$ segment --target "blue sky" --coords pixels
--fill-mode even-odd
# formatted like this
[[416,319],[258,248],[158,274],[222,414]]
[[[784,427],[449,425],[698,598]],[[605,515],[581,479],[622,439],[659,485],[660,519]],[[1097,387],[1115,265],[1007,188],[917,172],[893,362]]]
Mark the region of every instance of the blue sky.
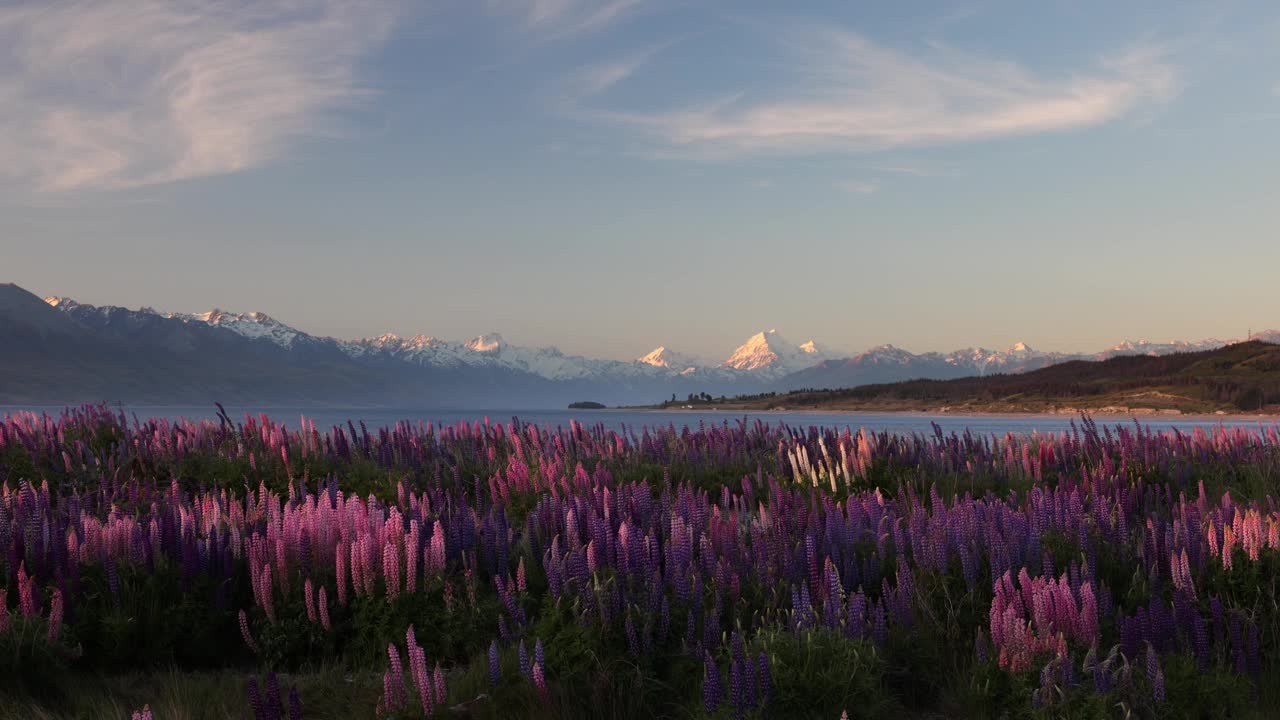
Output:
[[718,360],[760,328],[854,352],[886,341],[917,351],[1026,342],[1045,349],[1094,350],[1128,338],[1228,338],[1280,323],[1275,277],[1280,261],[1280,8],[1270,2],[1089,2],[819,3],[564,0],[420,2],[98,0],[4,5],[0,18],[0,280],[89,302],[192,311],[213,307],[264,311],[310,332],[350,337],[392,332],[462,339],[495,329],[519,344],[554,344],[565,351],[629,359],[660,345]]

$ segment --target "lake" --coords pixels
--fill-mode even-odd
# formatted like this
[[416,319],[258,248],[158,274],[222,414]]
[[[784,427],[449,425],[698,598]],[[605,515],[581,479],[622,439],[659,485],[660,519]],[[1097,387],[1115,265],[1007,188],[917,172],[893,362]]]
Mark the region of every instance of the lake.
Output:
[[[264,412],[273,419],[296,429],[302,417],[314,422],[318,429],[327,429],[335,425],[364,421],[369,428],[392,425],[399,421],[446,424],[489,420],[494,423],[509,423],[513,417],[538,425],[567,426],[571,419],[589,425],[602,424],[611,429],[652,427],[669,425],[697,427],[701,423],[711,424],[732,423],[743,418],[804,428],[812,426],[906,433],[931,433],[934,422],[947,433],[968,429],[981,434],[992,434],[1066,431],[1078,416],[1042,416],[881,413],[864,413],[665,411],[536,409],[480,410],[266,407],[253,408],[226,406],[232,420],[242,421],[246,412],[256,415]],[[1190,419],[1173,416],[1139,416],[1139,422],[1156,430],[1183,430],[1220,425],[1257,427],[1260,421],[1268,427],[1275,422],[1274,418],[1244,419],[1239,417],[1216,419]],[[123,406],[129,416],[198,419],[217,419],[215,406],[138,406]],[[57,415],[63,406],[0,406],[0,415],[25,410]],[[1115,415],[1095,416],[1099,425],[1133,424],[1133,419]]]

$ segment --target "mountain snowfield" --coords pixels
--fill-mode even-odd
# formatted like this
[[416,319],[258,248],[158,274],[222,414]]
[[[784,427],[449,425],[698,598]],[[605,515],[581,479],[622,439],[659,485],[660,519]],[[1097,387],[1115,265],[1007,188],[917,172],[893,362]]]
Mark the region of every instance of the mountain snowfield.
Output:
[[[426,335],[403,337],[390,333],[368,338],[344,340],[310,335],[261,312],[236,313],[217,309],[200,313],[164,313],[148,308],[129,310],[112,306],[95,307],[57,296],[45,298],[46,305],[78,318],[161,318],[186,324],[221,329],[258,345],[295,353],[306,350],[338,353],[358,363],[381,363],[378,367],[408,367],[488,373],[487,377],[531,378],[581,388],[627,387],[635,394],[705,387],[716,394],[816,387],[836,387],[919,378],[947,378],[975,375],[1023,372],[1070,360],[1099,360],[1119,355],[1140,354],[1155,355],[1212,349],[1229,343],[1219,340],[1153,342],[1145,340],[1125,341],[1096,353],[1041,352],[1019,342],[1004,350],[970,347],[946,353],[915,353],[890,345],[881,345],[855,355],[834,352],[812,340],[794,345],[774,328],[754,334],[718,364],[708,364],[661,345],[645,355],[630,361],[568,355],[553,347],[525,347],[510,344],[496,331],[460,343]],[[1264,331],[1251,337],[1272,342],[1280,341],[1280,331]]]

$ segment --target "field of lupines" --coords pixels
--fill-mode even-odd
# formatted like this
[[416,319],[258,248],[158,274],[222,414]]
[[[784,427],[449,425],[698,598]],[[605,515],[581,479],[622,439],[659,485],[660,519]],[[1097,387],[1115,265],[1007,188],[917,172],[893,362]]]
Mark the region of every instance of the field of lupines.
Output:
[[[794,718],[885,717],[1269,717],[1280,704],[1280,613],[1276,583],[1280,562],[1280,434],[1276,426],[1158,434],[1134,424],[1103,428],[1083,417],[1071,433],[1027,436],[893,435],[735,422],[697,428],[536,427],[518,422],[316,429],[253,418],[194,423],[127,418],[104,408],[86,407],[55,417],[13,414],[0,426],[0,707],[38,707],[49,716],[75,715],[77,687],[124,672],[236,674],[217,703],[183,709],[183,717]],[[316,672],[369,693],[329,693],[303,681]]]

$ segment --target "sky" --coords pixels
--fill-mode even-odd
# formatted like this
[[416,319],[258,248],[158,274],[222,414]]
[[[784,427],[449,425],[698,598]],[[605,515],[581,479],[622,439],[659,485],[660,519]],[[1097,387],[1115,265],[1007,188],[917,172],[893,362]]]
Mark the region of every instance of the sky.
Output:
[[553,345],[568,353],[630,359],[659,345],[714,361],[763,328],[851,353],[888,342],[917,352],[1024,342],[1044,350],[1091,351],[1130,339],[1235,338],[1280,324],[1280,201],[1280,6],[1273,2],[772,2],[752,0],[278,0],[115,0],[24,2],[0,2],[0,281],[85,302],[178,311],[259,310],[313,334],[352,338],[391,332],[460,340],[497,330],[512,344]]

